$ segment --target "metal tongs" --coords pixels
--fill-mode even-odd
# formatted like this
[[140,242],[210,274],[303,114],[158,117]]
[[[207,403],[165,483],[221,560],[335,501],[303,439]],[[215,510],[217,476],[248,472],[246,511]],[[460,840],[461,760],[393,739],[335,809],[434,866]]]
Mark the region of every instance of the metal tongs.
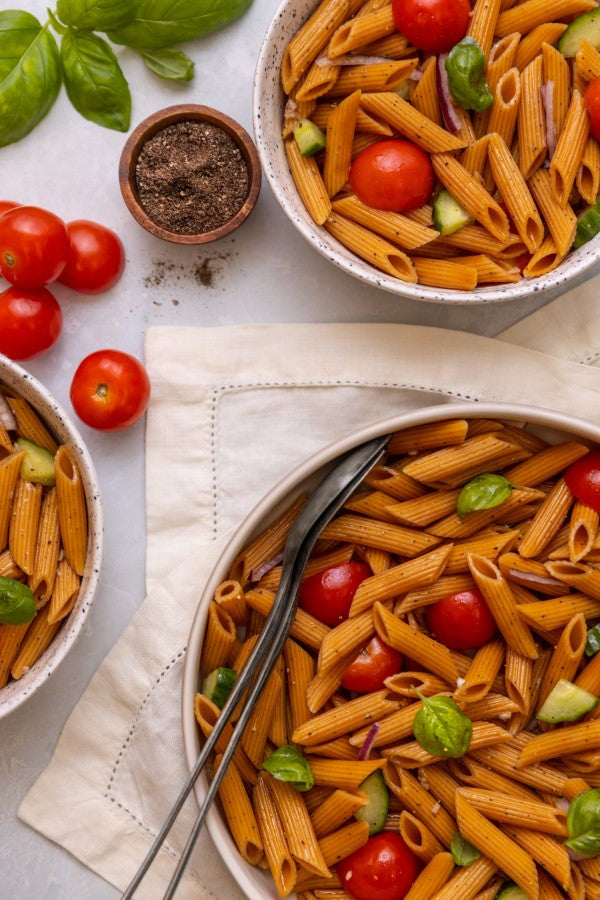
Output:
[[390,435],[385,435],[363,444],[346,454],[323,479],[309,496],[289,534],[284,550],[280,583],[264,628],[224,707],[193,768],[140,867],[122,896],[124,900],[131,900],[174,823],[187,797],[197,780],[230,716],[249,687],[247,699],[202,803],[194,825],[171,880],[163,896],[163,900],[172,898],[184,872],[218,787],[249,720],[254,706],[264,686],[288,635],[295,614],[298,591],[306,564],[321,531],[383,454]]

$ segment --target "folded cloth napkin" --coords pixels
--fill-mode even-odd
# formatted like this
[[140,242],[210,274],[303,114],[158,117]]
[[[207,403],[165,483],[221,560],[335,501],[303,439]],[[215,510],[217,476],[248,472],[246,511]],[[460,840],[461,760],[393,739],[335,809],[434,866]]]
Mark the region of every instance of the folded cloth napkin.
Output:
[[[22,803],[18,815],[122,890],[131,878],[187,774],[181,737],[180,690],[185,645],[199,591],[231,530],[271,485],[308,454],[363,424],[403,410],[458,400],[494,400],[529,403],[594,419],[600,408],[600,372],[594,366],[600,352],[600,329],[593,336],[586,326],[594,319],[591,300],[578,329],[559,302],[511,330],[510,342],[426,327],[394,325],[270,325],[207,329],[151,328],[146,337],[146,361],[154,388],[147,421],[147,598],[118,642],[98,670],[66,724],[51,761]],[[236,900],[243,896],[224,867],[207,833],[202,833],[177,896]],[[154,898],[161,895],[192,822],[195,802],[191,798],[136,896]],[[529,341],[539,349],[534,351],[516,345]],[[560,359],[565,335],[568,359]]]

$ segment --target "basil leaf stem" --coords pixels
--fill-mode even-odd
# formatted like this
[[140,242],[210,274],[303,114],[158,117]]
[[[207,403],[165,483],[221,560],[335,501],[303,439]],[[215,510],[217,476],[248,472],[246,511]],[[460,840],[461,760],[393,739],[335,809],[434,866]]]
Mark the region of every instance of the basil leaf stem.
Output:
[[503,503],[509,498],[514,486],[502,475],[485,473],[477,476],[462,487],[457,499],[457,514],[461,519],[470,512],[476,510],[490,509]]
[[455,864],[464,867],[469,865],[481,856],[481,852],[458,832],[451,839],[450,851]]
[[314,784],[314,777],[308,761],[293,745],[284,745],[273,752],[262,764],[262,768],[279,780],[290,783],[297,790],[303,792],[310,790]]
[[413,731],[415,739],[425,750],[434,756],[446,758],[457,758],[467,753],[472,733],[472,722],[460,709],[453,699],[447,696],[439,695],[429,698],[416,691],[423,704],[422,708],[417,712],[413,724]]
[[0,624],[16,625],[25,624],[33,620],[36,614],[36,606],[32,592],[28,586],[10,578],[0,576]]
[[585,857],[594,857],[600,855],[600,789],[592,788],[576,796],[570,804],[567,815],[568,840],[564,841],[567,847]]

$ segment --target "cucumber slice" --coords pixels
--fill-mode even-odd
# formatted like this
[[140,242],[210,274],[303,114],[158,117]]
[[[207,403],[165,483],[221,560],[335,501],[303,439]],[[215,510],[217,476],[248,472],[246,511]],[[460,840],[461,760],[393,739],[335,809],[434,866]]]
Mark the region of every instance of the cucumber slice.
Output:
[[433,224],[435,229],[439,231],[441,235],[449,235],[475,220],[463,208],[447,190],[442,189],[439,193],[433,205]]
[[309,119],[303,118],[293,127],[293,134],[299,148],[301,155],[306,157],[314,155],[325,148],[326,139],[323,131]]
[[495,900],[528,900],[528,895],[517,885],[513,883],[509,883],[502,886],[498,893],[495,896]]
[[219,667],[207,675],[203,682],[202,693],[205,696],[220,709],[222,709],[234,685],[237,675],[236,671],[225,667]]
[[600,9],[594,9],[586,12],[579,16],[570,24],[561,37],[557,45],[558,49],[564,57],[569,58],[575,56],[583,39],[588,40],[596,50],[600,49]]
[[55,486],[55,474],[54,457],[52,453],[46,449],[25,438],[19,438],[16,443],[21,450],[25,451],[21,466],[21,479],[40,484],[44,486]]
[[572,248],[576,249],[589,241],[600,232],[600,201],[597,201],[595,205],[588,207],[578,218],[576,232]]
[[556,684],[546,699],[537,716],[539,720],[552,724],[567,721],[574,721],[597,706],[599,699],[589,692],[562,678]]
[[355,818],[360,821],[367,821],[369,825],[369,836],[375,835],[380,832],[384,827],[389,807],[389,793],[381,771],[377,770],[365,779],[360,785],[360,789],[365,792],[368,798],[367,804],[355,813]]

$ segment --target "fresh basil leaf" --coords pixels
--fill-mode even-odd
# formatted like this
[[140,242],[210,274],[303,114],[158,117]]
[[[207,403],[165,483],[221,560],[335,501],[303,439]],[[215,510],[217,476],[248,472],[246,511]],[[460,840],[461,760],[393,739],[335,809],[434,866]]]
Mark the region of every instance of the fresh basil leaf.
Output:
[[70,31],[61,40],[61,56],[63,65],[65,84],[69,98],[78,112],[86,118],[102,126],[123,132],[127,131],[130,123],[131,99],[129,88],[113,52],[107,42],[93,33]]
[[453,699],[442,695],[427,698],[416,691],[423,703],[423,707],[417,712],[413,724],[414,735],[419,744],[428,752],[434,756],[448,758],[457,758],[467,753],[472,733],[472,721],[464,715]]
[[570,803],[567,816],[568,839],[565,843],[570,849],[586,857],[594,857],[600,855],[600,789],[592,788],[576,796]]
[[588,658],[594,655],[600,650],[600,623],[599,623],[588,630],[585,648],[585,654]]
[[501,475],[493,474],[481,474],[464,485],[457,498],[457,515],[462,518],[471,511],[493,508],[506,501],[511,495],[513,487],[509,481]]
[[68,29],[58,20],[56,16],[50,8],[48,8],[47,13],[50,25],[55,32],[61,36],[67,33]]
[[110,32],[109,37],[113,42],[142,50],[161,48],[171,46],[207,34],[224,26],[244,13],[253,0],[138,0],[136,17],[129,25]]
[[75,28],[102,31],[121,28],[129,24],[135,18],[137,6],[137,0],[58,0],[56,10],[59,18],[64,24]]
[[17,10],[0,11],[0,147],[24,138],[49,111],[55,101],[61,87],[61,73],[59,53],[54,36],[33,15]]
[[165,48],[146,51],[142,53],[142,58],[147,67],[162,78],[180,82],[188,82],[194,77],[194,62],[183,51],[172,48]]
[[10,578],[0,576],[0,624],[16,625],[25,624],[33,620],[36,613],[36,607],[32,592],[28,586]]
[[481,112],[488,108],[494,101],[485,79],[486,57],[480,45],[471,36],[466,36],[450,50],[445,62],[451,92],[455,100],[464,108]]
[[284,745],[273,752],[262,764],[262,768],[279,780],[290,783],[295,789],[302,792],[310,790],[314,784],[314,777],[308,761],[293,745]]
[[481,856],[481,852],[458,832],[451,839],[450,851],[455,864],[461,866],[468,866]]

